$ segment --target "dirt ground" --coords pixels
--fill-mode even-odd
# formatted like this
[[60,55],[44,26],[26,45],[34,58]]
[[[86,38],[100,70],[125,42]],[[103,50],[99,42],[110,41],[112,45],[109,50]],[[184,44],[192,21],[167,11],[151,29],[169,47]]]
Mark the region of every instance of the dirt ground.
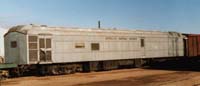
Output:
[[142,69],[137,68],[133,69],[129,69],[117,70],[98,72],[86,73],[79,73],[67,75],[51,76],[38,77],[36,76],[23,77],[19,78],[8,79],[1,82],[1,86],[200,86],[200,72],[198,71],[180,71],[166,70],[146,69]]

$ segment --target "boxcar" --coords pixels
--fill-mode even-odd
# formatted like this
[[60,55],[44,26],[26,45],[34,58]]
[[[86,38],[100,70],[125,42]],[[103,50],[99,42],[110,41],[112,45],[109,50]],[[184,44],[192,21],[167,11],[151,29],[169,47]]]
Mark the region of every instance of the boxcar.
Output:
[[200,56],[200,34],[184,34],[187,38],[185,41],[185,55],[188,57],[195,57]]
[[[132,64],[136,63],[135,60],[140,59],[156,58],[175,57],[179,57],[184,56],[184,45],[183,41],[184,37],[181,33],[173,32],[148,31],[138,30],[120,30],[112,29],[78,28],[49,27],[45,26],[29,25],[20,25],[11,28],[4,36],[5,42],[5,59],[6,63],[15,63],[21,65],[32,65],[36,64],[43,65],[51,64],[49,65],[63,64],[69,64],[78,63],[79,67],[82,67],[86,69],[94,66],[99,68],[106,67],[110,67],[107,65],[111,65],[110,69],[115,68],[120,65]],[[84,65],[90,65],[86,67]],[[56,67],[52,67],[54,68],[58,67],[58,65]]]

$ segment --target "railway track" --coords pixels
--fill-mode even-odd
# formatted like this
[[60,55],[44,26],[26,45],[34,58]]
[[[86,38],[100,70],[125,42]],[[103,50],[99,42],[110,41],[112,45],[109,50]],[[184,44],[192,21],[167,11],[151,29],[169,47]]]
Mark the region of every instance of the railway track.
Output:
[[121,70],[105,71],[101,72],[83,73],[79,73],[68,75],[53,76],[37,77],[33,76],[27,77],[23,77],[11,79],[6,80],[2,82],[2,85],[5,86],[47,86],[45,85],[52,86],[58,85],[61,86],[175,86],[173,85],[182,86],[198,86],[200,78],[200,73],[197,71],[188,71],[168,70],[148,69],[141,69],[138,68],[134,69],[125,69]]

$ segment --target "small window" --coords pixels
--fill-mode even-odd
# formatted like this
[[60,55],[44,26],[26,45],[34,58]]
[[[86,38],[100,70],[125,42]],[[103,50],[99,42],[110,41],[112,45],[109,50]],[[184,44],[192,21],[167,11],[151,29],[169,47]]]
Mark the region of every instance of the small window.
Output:
[[76,43],[75,46],[75,48],[85,48],[85,44],[83,43]]
[[100,48],[99,47],[99,43],[92,43],[91,46],[91,50],[99,50]]
[[15,41],[11,41],[11,48],[16,48],[17,46],[17,42]]
[[144,41],[144,39],[141,39],[141,47],[144,47],[145,46]]

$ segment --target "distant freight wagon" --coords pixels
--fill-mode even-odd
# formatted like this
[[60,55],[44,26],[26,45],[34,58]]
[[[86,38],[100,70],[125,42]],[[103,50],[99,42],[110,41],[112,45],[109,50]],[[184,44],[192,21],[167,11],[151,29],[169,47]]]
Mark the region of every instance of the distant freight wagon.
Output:
[[185,51],[186,56],[187,56],[191,57],[200,56],[200,34],[186,34],[184,35],[188,38],[187,39],[185,42],[185,48],[186,46]]
[[62,74],[71,73],[79,71],[89,71],[108,70],[115,69],[126,66],[133,67],[141,66],[144,63],[143,60],[147,62],[151,61],[152,59],[159,58],[163,59],[168,58],[182,58],[186,56],[186,52],[188,53],[187,49],[192,45],[185,42],[191,38],[186,39],[188,35],[183,35],[182,33],[174,32],[147,31],[139,30],[127,30],[105,29],[100,29],[90,28],[92,29],[74,28],[53,27],[30,25],[20,25],[11,28],[4,36],[5,46],[5,62],[18,64],[21,72],[33,71],[38,72],[41,74]]

